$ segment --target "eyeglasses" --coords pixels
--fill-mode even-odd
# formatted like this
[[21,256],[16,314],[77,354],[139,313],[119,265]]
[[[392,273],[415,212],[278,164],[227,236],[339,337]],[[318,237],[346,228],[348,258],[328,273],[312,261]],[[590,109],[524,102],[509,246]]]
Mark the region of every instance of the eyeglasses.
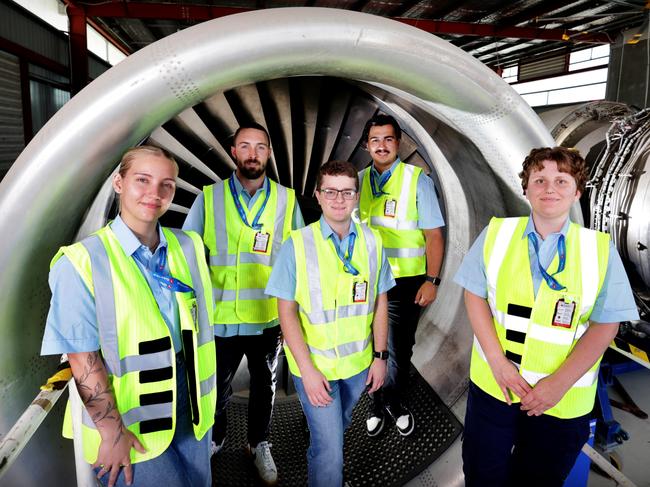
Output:
[[326,200],[334,200],[338,198],[339,193],[342,195],[344,200],[354,200],[357,193],[357,191],[352,189],[338,190],[330,188],[325,188],[318,191],[323,195]]

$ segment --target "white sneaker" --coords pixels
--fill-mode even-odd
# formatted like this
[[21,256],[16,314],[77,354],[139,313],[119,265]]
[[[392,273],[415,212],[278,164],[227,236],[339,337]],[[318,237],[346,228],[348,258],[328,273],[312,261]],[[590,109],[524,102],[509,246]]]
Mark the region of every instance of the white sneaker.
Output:
[[277,469],[270,451],[271,444],[266,441],[262,441],[255,448],[249,447],[251,453],[254,465],[261,480],[268,485],[277,485]]
[[215,441],[211,441],[210,452],[210,458],[218,453],[223,447],[225,441],[225,437],[219,445],[217,445]]

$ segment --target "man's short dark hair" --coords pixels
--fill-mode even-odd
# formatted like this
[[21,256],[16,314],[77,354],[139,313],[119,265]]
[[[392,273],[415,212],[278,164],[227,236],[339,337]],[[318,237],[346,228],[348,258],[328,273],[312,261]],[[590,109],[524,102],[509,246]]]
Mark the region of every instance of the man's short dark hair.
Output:
[[267,143],[270,147],[270,137],[268,132],[266,128],[259,124],[255,122],[243,123],[238,129],[237,129],[232,138],[232,146],[234,147],[237,138],[241,131],[247,129],[253,129],[261,131],[266,135]]
[[389,115],[381,114],[377,114],[368,120],[365,125],[362,137],[362,142],[367,143],[369,135],[370,129],[375,126],[383,126],[390,125],[393,127],[395,136],[397,140],[401,139],[402,132],[400,127],[395,118]]
[[320,168],[317,177],[317,184],[316,189],[320,191],[324,175],[325,176],[347,176],[354,179],[355,183],[355,190],[359,191],[359,181],[358,174],[354,166],[350,162],[344,161],[334,160],[325,163]]

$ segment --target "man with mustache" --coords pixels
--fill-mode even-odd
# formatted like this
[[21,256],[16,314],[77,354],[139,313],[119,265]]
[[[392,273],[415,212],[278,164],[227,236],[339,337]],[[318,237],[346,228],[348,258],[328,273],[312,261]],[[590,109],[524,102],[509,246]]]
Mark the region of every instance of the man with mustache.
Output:
[[305,226],[293,191],[270,180],[266,175],[266,165],[271,155],[270,138],[265,128],[258,124],[247,124],[240,127],[234,134],[231,150],[237,169],[229,179],[205,187],[192,206],[183,227],[201,234],[209,253],[209,262],[215,302],[214,328],[217,360],[217,402],[213,432],[212,453],[217,453],[223,446],[226,435],[226,408],[232,392],[231,383],[244,354],[247,358],[250,377],[250,389],[248,413],[248,444],[257,472],[264,484],[273,485],[277,482],[277,470],[270,452],[269,433],[275,391],[277,360],[282,341],[278,318],[277,300],[264,294],[271,269],[281,245],[291,230]]
[[362,138],[373,161],[372,165],[359,173],[361,186],[359,208],[362,221],[380,233],[396,284],[388,293],[389,334],[388,339],[388,372],[383,388],[373,395],[373,404],[367,418],[367,434],[372,437],[379,435],[383,429],[386,416],[392,418],[400,435],[408,437],[414,430],[416,421],[406,405],[410,363],[412,357],[416,330],[421,310],[436,299],[444,248],[442,229],[444,224],[432,180],[419,167],[403,163],[398,156],[401,134],[401,130],[396,120],[391,116],[379,114],[367,121]]

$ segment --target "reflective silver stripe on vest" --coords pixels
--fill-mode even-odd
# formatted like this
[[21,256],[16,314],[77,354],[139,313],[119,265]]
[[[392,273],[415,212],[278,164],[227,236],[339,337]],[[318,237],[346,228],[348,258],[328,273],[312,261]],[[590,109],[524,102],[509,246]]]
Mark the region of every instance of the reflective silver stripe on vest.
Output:
[[[239,264],[259,264],[268,266],[272,266],[272,254],[242,252],[239,255]],[[237,254],[221,254],[219,255],[213,255],[209,258],[211,266],[233,266],[237,265]],[[281,245],[281,239],[278,245]]]
[[284,228],[288,201],[288,192],[286,188],[278,184],[272,184],[273,187],[277,189],[276,215],[275,220],[273,244],[271,251],[271,259],[270,264],[265,265],[273,265],[276,259],[283,241]]
[[418,221],[401,221],[395,218],[387,217],[373,216],[370,220],[372,227],[380,227],[389,228],[395,230],[414,230],[418,229]]
[[198,327],[199,331],[198,336],[198,346],[211,342],[213,339],[213,333],[211,330],[211,318],[207,314],[207,309],[205,291],[198,266],[198,258],[193,240],[181,230],[175,229],[169,229],[178,240],[188,266],[192,280],[197,306]]
[[[122,421],[125,426],[128,427],[137,422],[168,417],[171,418],[173,410],[172,403],[155,404],[134,408],[121,414]],[[92,420],[85,407],[82,410],[82,423],[89,428],[96,429],[96,425]]]
[[372,333],[369,336],[362,340],[361,340],[340,345],[338,347],[324,350],[308,345],[311,353],[328,358],[334,359],[351,355],[363,351],[370,345],[372,338]]
[[135,423],[151,419],[155,419],[167,417],[172,417],[173,413],[173,402],[167,402],[169,403],[155,404],[138,407],[122,413],[122,421],[127,427]]
[[[264,292],[264,288],[252,288],[248,289],[239,289],[239,300],[264,300],[269,298]],[[237,290],[229,290],[215,289],[214,295],[216,300],[217,295],[221,296],[219,300],[222,301],[235,301],[237,298]]]
[[[590,387],[597,381],[598,377],[598,369],[588,371],[571,386],[574,387]],[[540,380],[551,374],[533,372],[525,369],[520,369],[520,373],[523,378],[532,386],[536,385]]]
[[385,247],[384,250],[388,258],[411,258],[423,256],[425,255],[425,247],[413,248],[391,248]]
[[397,207],[397,219],[401,222],[407,222],[407,214],[409,199],[412,195],[410,190],[411,184],[415,171],[415,166],[403,163],[403,177]]
[[[323,306],[320,282],[320,271],[317,251],[313,231],[320,231],[319,226],[308,226],[302,231],[304,246],[308,285],[310,300],[310,305],[312,312],[323,313]],[[318,323],[323,323],[319,319]],[[314,323],[309,317],[310,322]]]
[[202,397],[208,395],[216,386],[216,374],[212,374],[209,378],[204,380],[200,382],[200,394]]
[[518,224],[520,220],[519,218],[505,218],[498,231],[494,241],[492,252],[486,265],[486,276],[488,296],[488,300],[491,304],[491,308],[497,309],[496,296],[496,289],[499,271],[504,260],[507,249]]
[[161,364],[168,364],[169,362],[170,350],[163,350],[163,351],[142,355],[133,355],[125,357],[120,361],[120,370],[124,372],[137,371],[152,370],[161,368]]
[[585,315],[593,306],[597,297],[600,280],[597,235],[595,231],[581,227],[579,232],[580,246],[580,254],[581,264],[580,268],[582,285],[582,299],[581,303],[580,316]]
[[354,304],[339,306],[335,309],[323,310],[322,297],[320,285],[319,266],[315,242],[312,230],[303,231],[303,237],[305,252],[310,300],[312,311],[308,313],[301,305],[300,312],[306,315],[312,325],[332,323],[338,318],[346,318],[367,315],[374,311],[376,294],[377,268],[378,251],[375,238],[370,228],[364,225],[357,225],[363,233],[368,248],[369,268],[368,299],[366,303]]
[[215,230],[215,244],[217,255],[227,255],[228,251],[228,241],[226,225],[225,206],[225,199],[224,195],[225,189],[225,181],[221,181],[213,185],[213,207]]
[[[90,256],[97,322],[103,358],[108,372],[115,376],[121,377],[126,369],[122,369],[119,353],[114,293],[110,263],[107,252],[99,236],[92,235],[80,242],[88,252]],[[169,365],[171,353],[168,352],[167,362],[163,362],[162,366]]]

